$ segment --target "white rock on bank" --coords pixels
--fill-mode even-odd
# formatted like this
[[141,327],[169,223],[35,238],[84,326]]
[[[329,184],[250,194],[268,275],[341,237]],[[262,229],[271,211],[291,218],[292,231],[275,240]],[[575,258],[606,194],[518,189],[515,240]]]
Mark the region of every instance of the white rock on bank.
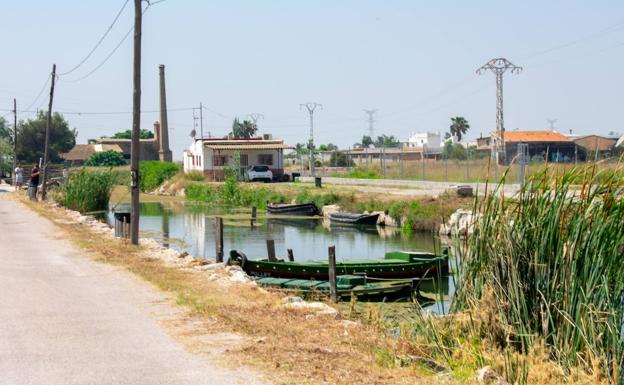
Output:
[[340,207],[341,206],[333,204],[335,205],[328,205],[324,206],[321,208],[321,212],[322,216],[327,217],[332,213],[335,213],[340,211]]
[[449,219],[448,223],[440,225],[440,234],[445,235],[471,235],[473,231],[473,225],[476,217],[471,210],[459,209],[452,214]]
[[288,309],[305,310],[312,311],[318,315],[325,315],[334,317],[339,315],[337,310],[326,304],[321,302],[304,302],[301,298],[297,297],[290,297],[293,298],[290,302],[285,303],[281,306]]

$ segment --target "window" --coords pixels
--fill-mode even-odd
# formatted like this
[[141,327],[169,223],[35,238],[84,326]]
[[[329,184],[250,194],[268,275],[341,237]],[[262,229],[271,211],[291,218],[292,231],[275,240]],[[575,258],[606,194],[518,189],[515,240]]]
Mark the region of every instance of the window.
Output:
[[227,156],[225,155],[214,155],[213,158],[213,165],[216,166],[224,166],[227,162]]
[[248,166],[248,154],[240,154],[240,166]]
[[265,165],[273,165],[273,154],[259,154],[258,157],[258,163]]
[[254,166],[253,168],[252,166],[252,171],[257,172],[265,172],[269,171],[269,168],[266,166]]

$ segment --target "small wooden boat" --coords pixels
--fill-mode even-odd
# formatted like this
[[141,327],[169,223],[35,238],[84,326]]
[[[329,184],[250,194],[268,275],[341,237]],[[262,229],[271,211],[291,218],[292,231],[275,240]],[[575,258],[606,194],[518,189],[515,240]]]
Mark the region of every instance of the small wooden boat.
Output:
[[349,213],[337,212],[335,213],[331,213],[329,216],[330,221],[341,224],[366,225],[376,225],[379,215],[378,213],[374,214],[365,214]]
[[[365,276],[342,275],[336,277],[337,288],[337,295],[341,298],[349,298],[354,295],[360,300],[364,299],[371,300],[377,299],[382,300],[390,298],[405,297],[411,297],[415,292],[415,287],[416,283],[412,280],[406,280],[375,282],[368,282]],[[286,290],[295,290],[306,294],[317,293],[328,295],[330,286],[328,281],[320,280],[313,280],[263,277],[256,280],[258,285]]]
[[[336,262],[336,275],[358,275],[373,278],[393,279],[410,278],[436,277],[448,274],[448,256],[444,254],[440,256],[429,252],[416,251],[410,252],[399,251],[386,253],[384,259],[374,260],[347,260]],[[247,258],[245,254],[236,250],[231,250],[228,264],[238,264],[248,274],[254,276],[299,279],[305,279],[328,280],[328,260],[293,262],[279,259],[272,261],[265,259],[251,260]]]
[[319,214],[319,211],[317,207],[314,203],[306,203],[302,204],[267,204],[267,212],[271,214],[292,215],[314,216]]

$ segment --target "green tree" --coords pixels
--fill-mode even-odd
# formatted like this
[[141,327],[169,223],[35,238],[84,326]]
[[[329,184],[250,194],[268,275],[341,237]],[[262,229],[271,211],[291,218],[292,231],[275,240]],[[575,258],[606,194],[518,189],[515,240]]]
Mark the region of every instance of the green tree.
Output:
[[327,143],[329,144],[323,144],[319,145],[318,150],[321,151],[334,151],[338,150],[338,147],[335,145],[331,143]]
[[241,123],[237,118],[235,118],[232,125],[232,130],[230,134],[235,138],[250,138],[254,136],[258,130],[257,125],[250,121],[245,120]]
[[[36,163],[43,157],[44,149],[47,114],[40,110],[35,118],[19,122],[18,129],[17,156],[20,162]],[[68,123],[60,113],[53,113],[52,118],[49,136],[49,161],[54,163],[61,161],[60,154],[67,152],[75,146],[77,133],[75,129],[70,129]]]
[[[132,130],[128,129],[128,130],[115,133],[111,138],[116,139],[131,139],[132,135]],[[141,129],[140,132],[140,139],[150,139],[154,138],[154,133],[150,130],[145,129]]]
[[373,141],[371,137],[366,135],[365,134],[362,138],[361,145],[363,147],[368,147],[372,145],[373,143]]
[[377,138],[373,144],[377,147],[394,147],[399,146],[400,142],[399,140],[392,135],[387,135],[383,134],[383,135],[377,137]]
[[470,127],[468,121],[464,118],[460,116],[456,116],[458,117],[451,118],[452,123],[450,126],[450,133],[457,138],[458,141],[461,141],[462,138],[466,133]]
[[443,149],[443,155],[446,159],[463,160],[467,160],[467,150],[461,144],[449,142],[445,142]]
[[6,120],[2,117],[0,117],[0,175],[8,175],[11,173],[13,157],[13,139],[11,129],[8,125]]
[[85,166],[97,167],[102,166],[107,166],[111,167],[125,165],[126,162],[122,154],[115,151],[109,150],[107,151],[97,152],[91,155],[85,162]]
[[354,162],[350,159],[348,155],[342,152],[335,152],[331,154],[330,160],[330,164],[331,166],[340,167],[350,167],[354,165]]

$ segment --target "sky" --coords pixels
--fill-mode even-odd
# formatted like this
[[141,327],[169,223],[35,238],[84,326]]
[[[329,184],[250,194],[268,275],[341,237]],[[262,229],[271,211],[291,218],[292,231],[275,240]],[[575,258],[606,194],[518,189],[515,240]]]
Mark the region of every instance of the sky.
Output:
[[[323,104],[314,114],[314,143],[333,143],[343,147],[351,146],[369,131],[365,109],[376,109],[375,134],[391,134],[405,141],[412,132],[447,132],[452,116],[463,116],[470,122],[469,139],[488,134],[495,126],[495,79],[493,74],[475,75],[475,70],[492,58],[503,57],[524,69],[521,73],[504,75],[505,129],[540,130],[549,128],[548,119],[556,119],[555,129],[576,134],[604,134],[624,131],[618,116],[624,101],[624,24],[624,1],[529,0],[525,1],[323,0],[311,1],[193,0],[153,0],[143,17],[142,82],[142,128],[151,128],[158,114],[158,81],[158,64],[165,64],[171,147],[177,160],[191,143],[190,132],[196,123],[193,108],[202,103],[204,135],[221,136],[228,134],[234,116],[245,120],[250,113],[263,113],[258,123],[260,133],[270,133],[292,145],[309,139],[309,115],[299,105],[310,101]],[[36,109],[47,109],[50,71],[54,62],[61,75],[83,61],[114,20],[126,0],[89,1],[67,0],[4,1],[0,31],[3,37],[0,70],[0,116],[7,114],[17,97],[18,120],[32,118]],[[73,72],[58,77],[52,110],[61,112],[78,133],[78,143],[132,128],[132,34],[122,41],[133,25],[133,0],[129,1],[108,35],[88,59]]]

